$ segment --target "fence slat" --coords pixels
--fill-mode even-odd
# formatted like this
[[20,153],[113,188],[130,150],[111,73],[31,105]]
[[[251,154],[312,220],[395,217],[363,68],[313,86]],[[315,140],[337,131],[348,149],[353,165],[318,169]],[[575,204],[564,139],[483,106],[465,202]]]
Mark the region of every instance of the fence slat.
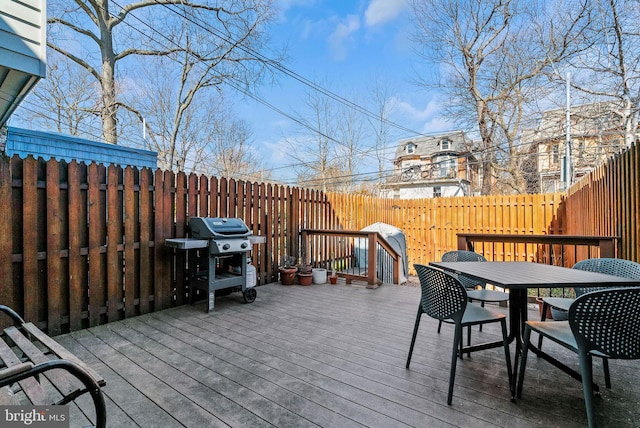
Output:
[[140,256],[140,281],[139,310],[140,314],[145,314],[150,312],[150,297],[154,291],[153,286],[153,270],[152,265],[154,261],[154,252],[150,247],[152,243],[151,236],[155,229],[155,219],[153,215],[153,199],[150,188],[152,186],[154,175],[151,170],[145,168],[140,173],[140,206],[139,210],[140,232],[139,252]]
[[[0,201],[4,201],[0,206],[0,266],[3,266],[0,270],[0,302],[20,312],[22,305],[18,303],[17,292],[17,287],[13,286],[13,265],[12,261],[13,245],[13,204],[9,202],[13,200],[11,169],[10,159],[5,156],[0,156]],[[9,321],[8,319],[0,319],[0,326],[5,327]]]
[[37,169],[37,161],[30,156],[23,161],[22,193],[24,202],[22,217],[22,241],[23,245],[22,254],[22,258],[24,289],[24,316],[27,321],[38,322],[40,318],[39,314],[44,312],[44,308],[40,307],[41,302],[38,267],[38,214]]
[[124,173],[123,200],[124,198],[124,266],[125,270],[124,275],[124,313],[126,318],[133,317],[136,313],[135,299],[139,296],[140,289],[139,276],[139,264],[136,257],[135,243],[140,241],[140,233],[137,226],[138,225],[139,207],[136,203],[140,190],[136,194],[135,187],[135,176],[136,170],[130,166],[125,168]]
[[121,240],[122,236],[122,208],[120,194],[118,189],[119,183],[120,168],[111,164],[107,169],[107,252],[106,257],[107,275],[107,317],[109,322],[118,320],[119,306],[123,300],[122,286],[123,269],[117,245],[122,244]]
[[69,246],[69,330],[74,331],[81,329],[82,325],[81,313],[87,310],[87,266],[86,256],[80,253],[87,237],[87,223],[86,198],[82,194],[82,183],[86,183],[86,178],[82,173],[81,167],[76,161],[72,161],[68,167],[68,204],[69,220],[68,224]]
[[67,276],[62,275],[62,265],[60,256],[61,244],[61,205],[60,184],[59,163],[51,158],[46,165],[46,214],[47,238],[46,242],[47,270],[47,329],[49,334],[56,335],[61,334],[61,315],[67,312],[62,300],[66,300],[68,289]]
[[93,163],[89,165],[87,176],[88,186],[89,222],[89,248],[88,252],[89,260],[89,303],[88,307],[89,315],[89,326],[95,326],[99,324],[101,317],[101,311],[106,302],[105,296],[104,275],[102,248],[105,242],[106,233],[105,228],[105,223],[106,201],[100,186],[105,183],[102,178],[104,175],[104,168]]

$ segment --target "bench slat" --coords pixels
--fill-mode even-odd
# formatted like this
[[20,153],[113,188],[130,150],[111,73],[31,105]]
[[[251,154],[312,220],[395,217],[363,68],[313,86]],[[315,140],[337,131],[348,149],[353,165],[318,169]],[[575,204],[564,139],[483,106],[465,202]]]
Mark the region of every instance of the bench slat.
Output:
[[105,386],[106,383],[103,377],[101,376],[73,354],[61,345],[41,331],[37,326],[30,322],[23,324],[23,328],[61,359],[66,359],[74,362],[79,365],[89,373],[100,386]]
[[[35,378],[31,377],[18,382],[20,386],[31,403],[39,405],[42,404],[48,404],[47,395],[40,384]],[[0,340],[0,357],[6,366],[10,367],[21,364],[22,362],[9,346],[4,341]]]
[[[5,332],[24,354],[35,364],[49,361],[51,360],[15,327],[8,327]],[[43,374],[55,387],[64,397],[79,390],[81,385],[80,383],[72,381],[73,377],[70,377],[65,371],[59,370],[52,370]]]

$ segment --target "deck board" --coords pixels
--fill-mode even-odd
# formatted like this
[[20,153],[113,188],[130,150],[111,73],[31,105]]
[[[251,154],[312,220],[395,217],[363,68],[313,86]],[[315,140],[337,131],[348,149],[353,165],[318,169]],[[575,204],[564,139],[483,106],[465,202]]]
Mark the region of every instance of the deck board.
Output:
[[[204,426],[295,427],[317,426],[328,427],[482,427],[585,426],[586,420],[580,384],[534,356],[529,358],[522,400],[511,404],[504,365],[504,355],[500,349],[479,352],[459,362],[452,406],[446,406],[452,331],[447,325],[438,336],[437,323],[424,315],[410,369],[404,369],[420,293],[416,286],[383,285],[376,290],[344,285],[283,286],[277,283],[259,287],[256,302],[243,305],[240,293],[217,298],[215,313],[205,314],[202,304],[173,308],[55,338],[105,377],[109,426],[126,427],[200,427]],[[640,397],[640,388],[635,381],[640,361],[611,361],[613,389],[602,391],[602,399],[595,400],[600,426],[636,427],[636,407]],[[473,341],[489,341],[498,337],[498,330],[486,325],[483,332],[473,330]],[[575,356],[547,342],[544,346],[578,365]],[[603,384],[601,364],[597,361],[594,368],[595,380]]]

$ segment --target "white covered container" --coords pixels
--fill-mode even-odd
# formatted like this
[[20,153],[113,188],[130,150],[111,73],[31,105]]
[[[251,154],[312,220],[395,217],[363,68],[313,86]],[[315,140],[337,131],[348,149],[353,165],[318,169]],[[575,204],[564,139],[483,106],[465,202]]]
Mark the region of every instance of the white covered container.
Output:
[[313,284],[323,284],[327,282],[327,270],[323,268],[313,268],[312,271],[312,280]]

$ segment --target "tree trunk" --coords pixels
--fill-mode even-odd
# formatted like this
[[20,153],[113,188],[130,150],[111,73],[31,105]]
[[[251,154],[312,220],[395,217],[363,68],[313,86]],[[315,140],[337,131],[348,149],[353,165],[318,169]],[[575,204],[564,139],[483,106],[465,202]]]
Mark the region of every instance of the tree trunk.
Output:
[[115,81],[115,54],[113,48],[113,34],[107,23],[110,22],[110,18],[108,9],[109,3],[107,0],[101,2],[102,6],[97,12],[102,16],[98,19],[101,36],[101,42],[100,46],[102,62],[102,72],[100,81],[102,92],[102,106],[101,111],[102,131],[103,141],[110,144],[117,144],[117,111]]

